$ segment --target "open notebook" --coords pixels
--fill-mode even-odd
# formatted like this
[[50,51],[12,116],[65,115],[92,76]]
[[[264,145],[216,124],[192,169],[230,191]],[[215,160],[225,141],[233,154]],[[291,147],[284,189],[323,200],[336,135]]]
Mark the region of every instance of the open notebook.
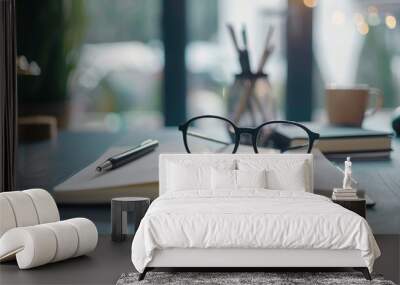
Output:
[[148,197],[154,200],[158,195],[158,157],[160,153],[168,153],[185,152],[184,149],[176,144],[167,144],[163,143],[156,150],[130,163],[124,165],[114,170],[103,173],[96,172],[96,167],[110,157],[127,150],[132,147],[113,147],[109,149],[94,162],[54,188],[54,196],[57,202],[78,204],[79,203],[109,203],[112,197],[131,196],[137,196]]

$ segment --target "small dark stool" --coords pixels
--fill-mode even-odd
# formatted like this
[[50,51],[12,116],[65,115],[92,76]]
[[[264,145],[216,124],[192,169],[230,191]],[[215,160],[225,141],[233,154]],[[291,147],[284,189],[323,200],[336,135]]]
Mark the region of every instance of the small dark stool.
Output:
[[347,209],[356,213],[361,216],[361,217],[366,218],[366,201],[365,199],[357,198],[359,199],[349,200],[342,200],[338,199],[338,200],[333,199],[332,201],[337,204],[338,204]]
[[127,212],[134,212],[134,221],[135,233],[139,225],[141,220],[144,216],[150,204],[150,199],[142,197],[120,197],[118,198],[113,198],[111,201],[111,213],[112,235],[112,241],[121,241],[125,240],[127,232]]

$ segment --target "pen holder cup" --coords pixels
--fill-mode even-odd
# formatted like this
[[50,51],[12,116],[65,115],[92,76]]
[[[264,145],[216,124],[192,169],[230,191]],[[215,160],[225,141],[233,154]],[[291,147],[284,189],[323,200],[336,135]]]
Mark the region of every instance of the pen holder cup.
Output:
[[[276,119],[276,103],[271,91],[271,86],[268,79],[268,75],[263,73],[256,74],[237,74],[235,77],[235,81],[229,89],[227,96],[227,112],[230,118],[237,126],[244,127],[256,127],[260,125],[264,122]],[[251,143],[251,138],[244,138],[240,141],[249,144]]]

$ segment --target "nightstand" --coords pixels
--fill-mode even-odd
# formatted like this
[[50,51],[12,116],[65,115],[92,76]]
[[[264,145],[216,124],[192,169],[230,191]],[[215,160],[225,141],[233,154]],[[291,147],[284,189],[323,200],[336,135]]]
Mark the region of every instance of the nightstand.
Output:
[[136,232],[141,220],[144,216],[150,204],[150,198],[138,197],[121,197],[117,198],[113,198],[111,201],[111,209],[112,241],[120,242],[125,240],[127,235],[127,212],[133,212],[135,217],[134,218],[134,228],[135,232]]
[[358,198],[360,199],[350,200],[336,200],[332,199],[333,202],[340,205],[345,208],[356,213],[364,218],[366,217],[366,201],[367,200],[363,199]]

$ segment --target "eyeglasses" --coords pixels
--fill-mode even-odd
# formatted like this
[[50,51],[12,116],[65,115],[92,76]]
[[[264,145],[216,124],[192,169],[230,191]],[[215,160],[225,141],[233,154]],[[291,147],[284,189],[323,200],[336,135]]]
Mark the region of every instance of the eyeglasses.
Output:
[[255,128],[244,128],[238,127],[231,121],[223,117],[212,115],[205,115],[192,118],[185,123],[179,126],[179,130],[182,132],[185,148],[188,153],[216,153],[220,152],[229,153],[236,153],[243,136],[248,136],[246,142],[250,142],[255,153],[270,151],[272,149],[278,150],[282,153],[289,151],[293,152],[310,153],[313,147],[315,141],[319,138],[319,134],[311,131],[305,126],[299,123],[291,121],[279,120],[266,122]]

